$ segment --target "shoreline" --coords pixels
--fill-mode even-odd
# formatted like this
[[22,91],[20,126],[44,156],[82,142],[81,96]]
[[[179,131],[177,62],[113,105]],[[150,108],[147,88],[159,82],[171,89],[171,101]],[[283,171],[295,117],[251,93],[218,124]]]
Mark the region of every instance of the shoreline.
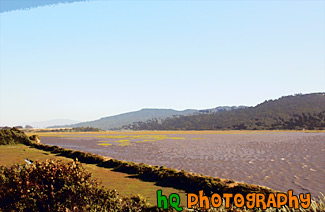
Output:
[[153,181],[161,185],[183,190],[188,193],[191,192],[196,192],[200,190],[204,190],[206,194],[217,193],[240,193],[244,195],[254,192],[257,193],[262,193],[266,195],[273,193],[283,192],[281,191],[277,191],[267,187],[263,186],[233,181],[233,180],[217,178],[182,170],[182,171],[161,166],[154,166],[142,163],[128,162],[81,151],[62,148],[58,146],[53,146],[42,144],[30,143],[29,146],[53,153],[57,153],[61,156],[74,159],[77,158],[81,162],[90,164],[94,164],[100,167],[111,168],[116,171],[135,175],[138,178],[145,181]]
[[49,145],[56,145],[64,148],[88,152],[120,160],[149,164],[155,166],[163,166],[179,170],[183,170],[217,178],[230,179],[237,182],[241,182],[269,187],[275,190],[285,191],[293,189],[296,194],[310,192],[313,197],[319,197],[324,190],[324,185],[321,180],[324,176],[323,165],[320,157],[325,144],[323,140],[325,133],[282,132],[278,133],[263,133],[255,134],[206,134],[202,133],[196,134],[130,134],[111,134],[107,133],[97,134],[81,134],[77,133],[67,134],[40,134],[42,142]]

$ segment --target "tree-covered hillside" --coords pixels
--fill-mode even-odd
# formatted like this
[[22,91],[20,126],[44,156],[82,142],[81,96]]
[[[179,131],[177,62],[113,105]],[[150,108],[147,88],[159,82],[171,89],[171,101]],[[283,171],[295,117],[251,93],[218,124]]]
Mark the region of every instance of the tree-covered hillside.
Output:
[[274,100],[268,100],[254,107],[250,107],[246,108],[209,114],[201,114],[190,116],[182,116],[170,118],[167,118],[161,121],[154,119],[144,122],[136,122],[130,125],[123,126],[123,129],[142,130],[209,130],[232,129],[242,130],[283,129],[325,129],[325,93],[315,93],[313,94],[300,94],[292,96],[287,96]]
[[170,109],[144,109],[137,111],[125,113],[113,116],[105,117],[98,120],[91,121],[79,123],[71,125],[59,126],[52,126],[48,128],[64,128],[87,127],[98,128],[104,130],[112,130],[121,128],[122,126],[131,124],[135,122],[145,122],[152,119],[159,120],[174,117],[181,116],[185,116],[197,114],[207,114],[233,110],[241,108],[245,108],[245,106],[238,106],[240,107],[232,106],[222,106],[214,108],[204,110],[200,110],[189,109],[181,111]]

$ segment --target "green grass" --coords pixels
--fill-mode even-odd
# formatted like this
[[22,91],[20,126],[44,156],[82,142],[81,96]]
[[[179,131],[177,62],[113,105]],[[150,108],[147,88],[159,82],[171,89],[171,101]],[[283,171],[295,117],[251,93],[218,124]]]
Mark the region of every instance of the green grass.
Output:
[[[150,204],[156,205],[156,190],[162,189],[164,194],[168,195],[172,193],[179,193],[182,201],[186,200],[185,192],[174,188],[157,186],[154,182],[146,182],[133,177],[133,175],[119,172],[113,170],[108,168],[99,167],[93,164],[82,163],[86,170],[86,171],[91,172],[94,178],[101,182],[103,186],[109,189],[116,189],[121,195],[130,197],[139,194],[148,200]],[[36,149],[22,144],[12,145],[0,146],[0,165],[10,166],[17,163],[22,164],[26,163],[24,160],[27,158],[33,161],[44,161],[47,159],[59,159],[66,162],[72,161],[72,159],[61,156],[58,156],[49,152]],[[186,202],[183,202],[182,205],[186,205]]]
[[111,146],[113,144],[107,143],[99,143],[101,144],[97,144],[100,145],[107,146]]

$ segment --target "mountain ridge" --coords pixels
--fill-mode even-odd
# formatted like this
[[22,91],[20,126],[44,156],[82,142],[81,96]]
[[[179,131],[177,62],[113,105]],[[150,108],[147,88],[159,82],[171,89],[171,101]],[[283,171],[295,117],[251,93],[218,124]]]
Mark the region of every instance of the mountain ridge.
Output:
[[218,113],[204,114],[196,114],[192,116],[184,116],[169,118],[160,121],[154,120],[150,120],[146,122],[138,122],[128,125],[122,127],[122,129],[135,130],[222,130],[226,129],[229,130],[233,129],[240,130],[263,130],[286,129],[325,129],[325,93],[313,93],[311,94],[301,94],[286,96],[273,100],[268,100],[253,107],[241,108],[234,110],[226,111]]
[[45,128],[49,126],[62,125],[68,125],[73,124],[81,122],[79,121],[68,119],[52,119],[50,120],[43,121],[27,122],[22,124],[22,126],[30,125],[31,126],[35,128]]
[[[180,116],[184,116],[197,114],[201,113],[200,110],[192,109],[179,110],[169,109],[148,108],[144,108],[139,110],[120,114],[112,116],[105,117],[92,121],[83,122],[70,125],[63,125],[65,126],[59,125],[47,127],[49,128],[78,127],[89,127],[98,128],[104,130],[115,130],[120,128],[125,125],[131,124],[135,122],[144,121],[155,119],[161,120],[169,117]],[[220,106],[212,109],[208,109],[209,113],[215,113],[219,111],[230,110],[237,109],[237,106]],[[241,107],[246,107],[244,106],[238,106]]]

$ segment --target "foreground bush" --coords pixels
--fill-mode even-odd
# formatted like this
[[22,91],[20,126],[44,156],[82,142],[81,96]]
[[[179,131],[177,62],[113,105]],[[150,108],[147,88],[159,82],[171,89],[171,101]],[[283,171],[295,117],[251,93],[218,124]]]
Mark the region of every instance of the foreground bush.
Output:
[[52,161],[38,162],[28,165],[15,165],[9,168],[2,166],[0,168],[0,211],[91,211],[151,211],[156,209],[150,207],[145,200],[139,197],[125,198],[120,197],[118,193],[114,190],[106,190],[98,184],[95,180],[91,179],[91,174],[86,172],[79,162],[62,163],[61,161],[50,160]]
[[134,174],[141,179],[146,180],[155,181],[161,185],[173,187],[184,190],[187,192],[196,192],[202,189],[208,195],[214,193],[240,193],[244,195],[255,192],[266,194],[277,192],[275,190],[260,186],[241,183],[236,183],[230,180],[225,180],[221,181],[221,179],[201,175],[187,172],[188,171],[180,171],[164,167],[152,166],[146,164],[129,162],[112,159],[107,159],[102,156],[97,155],[85,152],[72,150],[54,146],[47,145],[35,142],[36,139],[31,136],[29,140],[23,132],[16,129],[7,130],[7,131],[17,133],[24,138],[21,143],[40,149],[65,156],[73,159],[77,158],[82,162],[96,164],[103,167],[109,168],[113,168],[118,171]]

